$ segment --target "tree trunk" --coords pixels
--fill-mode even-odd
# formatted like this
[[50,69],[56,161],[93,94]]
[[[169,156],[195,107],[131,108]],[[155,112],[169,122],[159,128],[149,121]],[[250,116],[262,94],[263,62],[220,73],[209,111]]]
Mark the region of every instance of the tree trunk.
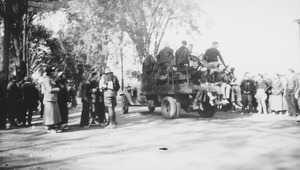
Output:
[[8,82],[9,68],[9,57],[10,37],[10,28],[11,24],[9,16],[10,16],[11,2],[12,1],[6,1],[5,7],[4,22],[4,29],[3,48],[3,54],[2,67],[0,71],[0,129],[6,129],[6,104],[6,90]]

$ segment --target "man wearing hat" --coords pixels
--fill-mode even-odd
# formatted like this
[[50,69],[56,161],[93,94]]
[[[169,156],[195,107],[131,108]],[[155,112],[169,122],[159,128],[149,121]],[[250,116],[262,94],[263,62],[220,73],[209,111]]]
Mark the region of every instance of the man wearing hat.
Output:
[[113,73],[108,66],[105,70],[105,75],[103,78],[103,84],[100,84],[100,88],[102,88],[104,92],[104,102],[109,114],[109,126],[108,124],[107,128],[116,128],[116,120],[115,107],[117,104],[116,98],[118,90],[120,89],[120,87],[118,79]]

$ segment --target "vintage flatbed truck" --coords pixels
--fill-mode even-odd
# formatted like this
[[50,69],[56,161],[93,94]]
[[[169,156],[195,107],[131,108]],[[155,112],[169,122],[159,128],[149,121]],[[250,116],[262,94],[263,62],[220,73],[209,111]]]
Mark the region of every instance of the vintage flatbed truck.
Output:
[[217,105],[212,106],[209,102],[209,97],[204,97],[207,99],[202,102],[203,110],[197,109],[198,110],[193,110],[192,104],[197,93],[193,83],[191,80],[191,75],[189,67],[180,67],[175,71],[173,70],[169,72],[162,73],[158,72],[151,74],[141,74],[139,78],[140,85],[138,85],[136,89],[127,89],[121,94],[122,98],[122,103],[121,101],[122,109],[124,114],[128,113],[129,106],[134,106],[147,105],[150,112],[154,112],[155,108],[161,106],[161,112],[164,118],[169,119],[173,119],[179,117],[183,108],[186,112],[190,112],[194,111],[198,112],[200,116],[206,118],[213,117],[217,110]]

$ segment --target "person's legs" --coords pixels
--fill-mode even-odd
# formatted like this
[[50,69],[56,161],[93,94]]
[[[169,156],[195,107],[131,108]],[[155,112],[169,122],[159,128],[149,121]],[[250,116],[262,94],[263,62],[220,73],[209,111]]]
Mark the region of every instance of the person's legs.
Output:
[[245,113],[246,109],[246,108],[248,105],[248,98],[247,94],[242,94],[242,104],[243,104],[242,108],[242,112]]
[[115,109],[116,103],[116,99],[115,94],[112,90],[108,90],[104,92],[104,96],[105,106],[107,108],[109,116],[109,121],[108,128],[115,128],[116,122],[116,117],[114,107]]
[[82,100],[82,110],[81,117],[80,126],[88,126],[89,124],[89,102],[85,100]]
[[249,109],[248,111],[251,112],[253,112],[253,103],[252,105],[253,101],[253,97],[252,94],[247,94],[247,97]]
[[44,95],[41,95],[40,98],[40,110],[41,108],[40,113],[40,117],[43,118],[44,114],[44,106],[43,101]]
[[262,94],[261,92],[261,103],[264,114],[268,114],[266,102],[267,98],[267,95],[263,92]]
[[241,103],[242,99],[241,90],[239,86],[233,86],[232,88],[236,96],[236,101],[239,106],[243,105]]
[[255,97],[256,101],[257,101],[257,105],[256,109],[257,109],[259,114],[263,113],[262,112],[262,107],[261,102],[262,104],[261,99],[261,97],[259,91],[257,91],[257,92],[254,97]]
[[33,112],[33,108],[29,108],[28,111],[28,125],[31,126],[32,118]]

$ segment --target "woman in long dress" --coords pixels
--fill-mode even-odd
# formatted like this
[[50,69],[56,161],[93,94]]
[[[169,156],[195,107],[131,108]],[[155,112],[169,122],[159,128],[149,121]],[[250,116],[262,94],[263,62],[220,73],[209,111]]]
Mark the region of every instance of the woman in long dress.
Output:
[[281,113],[284,109],[283,107],[284,103],[283,99],[284,85],[282,80],[281,79],[279,74],[275,74],[273,79],[272,80],[272,85],[271,83],[272,90],[272,94],[270,96],[270,108],[271,112],[275,112],[277,115],[280,111]]
[[44,124],[47,128],[48,132],[58,132],[60,131],[60,127],[61,117],[57,100],[58,96],[59,89],[56,85],[53,74],[54,70],[52,67],[47,67],[45,71],[46,71],[46,75],[43,81],[43,87],[44,97],[43,101],[44,105]]

